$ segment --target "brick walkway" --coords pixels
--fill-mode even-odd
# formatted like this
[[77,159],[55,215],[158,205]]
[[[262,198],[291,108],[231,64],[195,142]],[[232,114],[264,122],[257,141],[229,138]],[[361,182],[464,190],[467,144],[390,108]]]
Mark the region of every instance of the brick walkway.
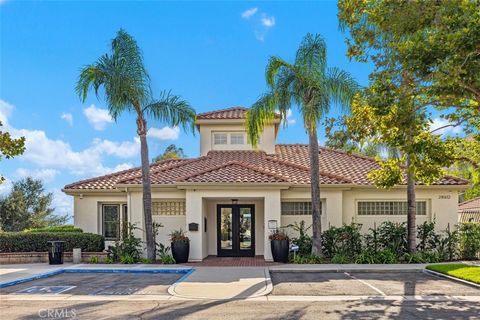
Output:
[[215,267],[223,267],[221,266],[230,267],[261,267],[282,265],[281,263],[269,262],[265,261],[263,256],[249,257],[225,257],[209,256],[200,262],[191,262],[183,264],[185,266]]

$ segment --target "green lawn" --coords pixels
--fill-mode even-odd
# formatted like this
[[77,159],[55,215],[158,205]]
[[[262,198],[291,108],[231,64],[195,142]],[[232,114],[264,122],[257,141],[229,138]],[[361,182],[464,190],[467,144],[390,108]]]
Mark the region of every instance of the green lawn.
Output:
[[476,266],[471,266],[463,264],[434,264],[432,265],[428,265],[426,268],[430,270],[438,272],[461,279],[469,281],[480,284],[480,267]]

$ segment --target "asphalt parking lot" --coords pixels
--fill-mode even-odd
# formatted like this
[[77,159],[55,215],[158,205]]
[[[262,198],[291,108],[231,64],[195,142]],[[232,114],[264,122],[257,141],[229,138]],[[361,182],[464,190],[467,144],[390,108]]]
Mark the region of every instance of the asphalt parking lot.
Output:
[[[180,273],[64,273],[54,276],[36,280],[0,289],[0,294],[20,294],[24,293],[33,294],[44,294],[48,291],[42,290],[42,287],[66,287],[59,293],[73,295],[168,295],[168,287],[184,275]],[[32,286],[40,290],[31,290]]]
[[421,272],[309,272],[271,272],[271,277],[273,285],[272,295],[333,296],[413,296],[417,295],[424,296],[480,296],[480,289],[451,280],[437,277],[432,275]]

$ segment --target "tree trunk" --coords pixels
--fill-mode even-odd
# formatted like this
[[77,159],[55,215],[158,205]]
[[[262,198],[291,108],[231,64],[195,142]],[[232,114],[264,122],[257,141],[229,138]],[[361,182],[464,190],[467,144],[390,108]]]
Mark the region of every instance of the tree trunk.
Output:
[[415,180],[414,175],[410,171],[411,164],[410,155],[407,155],[407,217],[407,248],[408,252],[413,253],[416,251],[416,203],[415,184]]
[[319,149],[317,133],[316,128],[309,131],[309,152],[311,183],[311,191],[312,213],[312,254],[322,256],[321,228],[321,218],[320,185],[319,158]]
[[140,114],[137,119],[138,134],[140,138],[141,150],[142,181],[143,191],[143,208],[145,227],[146,240],[147,258],[153,261],[156,258],[154,234],[153,233],[152,214],[151,191],[150,171],[149,162],[149,158],[147,140],[147,126],[146,121]]

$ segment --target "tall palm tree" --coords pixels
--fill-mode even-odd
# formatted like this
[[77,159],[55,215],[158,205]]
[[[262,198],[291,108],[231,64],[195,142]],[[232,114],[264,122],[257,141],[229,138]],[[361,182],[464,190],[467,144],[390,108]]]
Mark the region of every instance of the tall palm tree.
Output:
[[189,128],[194,131],[195,112],[188,102],[179,97],[168,92],[163,92],[158,99],[153,99],[150,86],[150,78],[145,68],[141,51],[133,37],[120,28],[115,38],[111,42],[111,52],[103,55],[92,64],[85,66],[81,71],[76,87],[76,91],[84,102],[90,88],[93,88],[98,98],[102,87],[110,115],[115,120],[124,112],[132,112],[136,115],[137,133],[140,139],[141,149],[141,160],[143,192],[143,210],[144,214],[147,257],[154,260],[156,256],[152,222],[151,187],[149,168],[149,160],[147,140],[147,118],[151,118],[172,126],[181,126],[185,129]]
[[296,53],[295,62],[291,64],[278,57],[271,57],[266,68],[266,81],[270,90],[257,100],[247,114],[246,126],[250,142],[255,146],[258,144],[258,139],[265,126],[273,121],[277,110],[285,120],[288,111],[294,104],[303,117],[304,125],[309,137],[309,153],[311,180],[312,220],[313,224],[312,230],[313,236],[312,254],[322,255],[321,229],[319,150],[317,132],[318,126],[322,118],[329,112],[332,102],[345,109],[349,107],[351,100],[357,89],[358,85],[349,73],[340,69],[327,67],[326,58],[327,53],[325,41],[320,35],[308,33],[305,37]]

